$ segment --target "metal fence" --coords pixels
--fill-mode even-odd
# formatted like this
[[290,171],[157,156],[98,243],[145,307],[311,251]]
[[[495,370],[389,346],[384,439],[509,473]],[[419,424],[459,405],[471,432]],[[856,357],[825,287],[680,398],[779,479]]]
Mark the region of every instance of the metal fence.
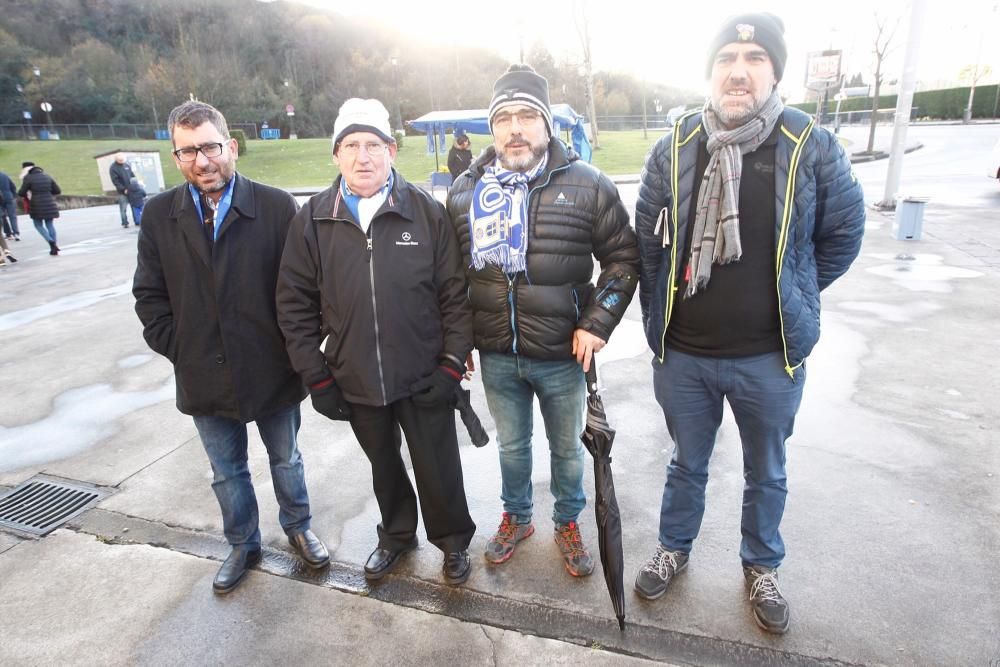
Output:
[[[25,124],[0,124],[0,140],[26,140],[39,139],[43,140],[58,139],[62,140],[85,139],[103,140],[112,139],[169,139],[166,128],[152,124],[95,123],[85,124]],[[231,123],[229,129],[242,129],[250,140],[259,138],[258,125],[254,123]]]

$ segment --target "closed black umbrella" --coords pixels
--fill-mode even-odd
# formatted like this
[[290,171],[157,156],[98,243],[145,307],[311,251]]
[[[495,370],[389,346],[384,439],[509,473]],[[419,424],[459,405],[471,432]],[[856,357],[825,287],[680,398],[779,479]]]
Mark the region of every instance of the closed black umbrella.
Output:
[[482,425],[477,415],[474,411],[471,405],[471,391],[457,386],[453,401],[455,409],[459,412],[461,420],[465,424],[473,444],[477,447],[484,447],[489,441],[489,437]]
[[582,442],[594,459],[594,469],[596,494],[595,511],[598,529],[599,550],[605,581],[620,628],[624,631],[624,587],[623,583],[624,561],[622,543],[621,517],[614,487],[610,456],[615,430],[609,426],[601,397],[597,393],[596,364],[591,360],[590,370],[586,374],[587,387],[588,391],[586,425],[581,437]]

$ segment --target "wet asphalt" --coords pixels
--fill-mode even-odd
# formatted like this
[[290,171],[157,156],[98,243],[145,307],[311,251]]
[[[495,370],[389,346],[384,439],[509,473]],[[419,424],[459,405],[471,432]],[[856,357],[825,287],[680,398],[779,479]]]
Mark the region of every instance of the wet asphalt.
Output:
[[[377,516],[367,464],[347,425],[326,421],[304,404],[301,436],[316,532],[328,542],[334,563],[316,574],[296,560],[280,529],[263,448],[251,427],[251,467],[259,501],[267,557],[234,594],[213,596],[210,580],[226,552],[208,466],[190,419],[175,411],[171,365],[147,350],[131,306],[136,232],[118,227],[116,206],[66,212],[57,224],[62,255],[54,258],[23,216],[17,264],[0,270],[0,377],[4,381],[0,428],[0,487],[10,488],[38,473],[105,486],[110,496],[47,537],[32,540],[0,530],[0,664],[175,664],[278,660],[330,664],[412,664],[426,659],[466,664],[627,663],[651,660],[682,664],[789,664],[988,665],[1000,662],[1000,579],[993,564],[1000,549],[1000,454],[996,438],[1000,400],[994,353],[1000,342],[1000,185],[980,174],[977,150],[1000,137],[1000,126],[909,128],[924,147],[906,157],[902,189],[929,194],[920,241],[893,239],[894,214],[870,210],[862,254],[848,274],[823,293],[822,340],[808,361],[805,397],[788,450],[789,496],[782,528],[788,551],[780,581],[792,608],[792,629],[783,638],[762,634],[749,615],[738,554],[742,481],[738,433],[727,410],[711,466],[706,517],[689,567],[663,599],[650,603],[633,596],[630,581],[655,545],[660,495],[671,444],[652,393],[649,361],[636,302],[599,358],[605,404],[616,429],[614,471],[623,518],[627,630],[619,633],[600,574],[577,580],[565,573],[551,536],[548,460],[540,416],[535,412],[535,533],[503,567],[488,567],[480,555],[499,518],[499,468],[494,444],[478,450],[463,438],[462,453],[469,507],[479,528],[473,543],[474,571],[464,588],[448,587],[440,574],[441,554],[425,542],[377,585],[365,582],[360,568],[375,542]],[[881,198],[886,162],[855,165],[869,203]],[[473,404],[494,436],[479,378],[472,379]],[[592,506],[580,518],[586,541],[597,548]],[[637,193],[633,182],[619,187],[630,208]]]

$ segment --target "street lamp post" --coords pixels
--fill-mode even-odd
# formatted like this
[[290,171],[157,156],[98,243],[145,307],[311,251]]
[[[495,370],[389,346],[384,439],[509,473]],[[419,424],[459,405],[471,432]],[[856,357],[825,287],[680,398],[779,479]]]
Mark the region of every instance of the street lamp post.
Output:
[[397,130],[403,130],[402,124],[399,95],[398,72],[398,60],[396,57],[392,57],[390,61],[393,69],[393,78],[395,103],[394,107],[395,115],[395,126]]

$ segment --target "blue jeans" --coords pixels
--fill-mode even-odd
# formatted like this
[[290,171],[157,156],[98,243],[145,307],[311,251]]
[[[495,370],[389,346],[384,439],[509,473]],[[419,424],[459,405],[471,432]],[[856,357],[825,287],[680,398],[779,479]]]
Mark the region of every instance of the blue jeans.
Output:
[[56,233],[53,221],[53,219],[47,219],[43,220],[39,219],[33,219],[34,226],[38,232],[47,242],[56,243]]
[[141,226],[141,219],[142,211],[145,205],[134,206],[136,205],[131,205],[133,219],[135,226]]
[[[121,220],[121,225],[126,228],[128,225],[127,211],[129,207],[128,197],[124,194],[119,194],[118,199],[118,203]],[[134,214],[133,216],[133,222],[135,221]]]
[[[261,539],[258,523],[258,509],[252,481],[248,466],[248,449],[247,426],[238,420],[214,416],[194,416],[194,420],[214,473],[213,489],[217,497],[222,514],[225,537],[231,545],[260,546]],[[310,529],[311,516],[302,459],[297,447],[297,434],[301,421],[299,405],[294,406],[255,421],[268,454],[274,491],[280,508],[278,520],[288,536]]]
[[15,199],[12,197],[9,201],[4,203],[3,205],[6,216],[4,224],[4,233],[7,234],[19,235],[19,231],[18,224]]
[[791,436],[805,381],[804,365],[796,370],[794,380],[784,371],[784,357],[781,352],[734,359],[719,359],[693,356],[669,349],[662,365],[653,359],[655,396],[664,413],[669,433],[677,447],[667,469],[667,478],[662,498],[659,537],[660,543],[668,549],[689,553],[699,532],[704,512],[709,462],[723,414],[723,398],[729,401],[742,443],[744,487],[741,529],[742,537],[740,555],[744,564],[778,567],[786,554],[779,529],[787,493],[785,466],[785,440]]
[[497,428],[502,479],[502,499],[504,511],[517,516],[518,523],[530,522],[532,514],[532,453],[533,397],[538,397],[550,451],[551,491],[555,499],[553,519],[557,524],[576,520],[586,503],[583,487],[584,452],[580,437],[582,431],[585,400],[585,381],[581,366],[575,360],[546,361],[499,353],[481,353],[482,376],[489,409]]

